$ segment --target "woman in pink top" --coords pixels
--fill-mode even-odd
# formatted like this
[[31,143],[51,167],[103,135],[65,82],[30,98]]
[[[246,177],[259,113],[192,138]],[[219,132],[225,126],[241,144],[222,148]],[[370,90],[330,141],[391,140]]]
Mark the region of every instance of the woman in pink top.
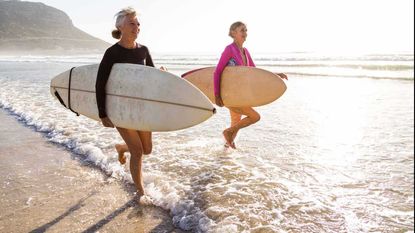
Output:
[[[221,96],[220,85],[221,79],[221,75],[225,67],[229,65],[232,66],[247,66],[256,67],[247,49],[242,46],[245,41],[247,36],[247,28],[245,24],[239,21],[232,24],[229,31],[229,36],[233,38],[233,43],[227,46],[222,54],[214,73],[214,92],[216,105],[221,107],[224,106]],[[231,118],[231,126],[223,131],[223,135],[226,141],[226,147],[231,147],[235,149],[235,145],[234,140],[239,130],[260,121],[260,115],[251,107],[226,107],[229,109]],[[281,77],[287,79],[286,74],[277,74]],[[242,115],[247,116],[241,119]]]

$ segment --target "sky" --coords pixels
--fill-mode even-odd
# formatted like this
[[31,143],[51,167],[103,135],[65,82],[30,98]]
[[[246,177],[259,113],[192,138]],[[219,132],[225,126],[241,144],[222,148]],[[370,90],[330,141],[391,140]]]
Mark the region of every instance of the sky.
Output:
[[231,43],[232,39],[228,35],[228,31],[231,24],[236,21],[246,22],[248,30],[248,38],[244,45],[253,53],[268,54],[286,52],[310,52],[336,54],[363,53],[408,52],[414,53],[414,0],[408,0],[135,0],[39,0],[47,5],[57,8],[68,14],[75,26],[92,35],[113,44],[118,42],[111,37],[111,30],[115,28],[115,13],[126,6],[132,6],[138,11],[141,28],[137,41],[149,47],[151,51],[161,53],[193,53],[197,52],[215,54],[222,52],[225,46]]

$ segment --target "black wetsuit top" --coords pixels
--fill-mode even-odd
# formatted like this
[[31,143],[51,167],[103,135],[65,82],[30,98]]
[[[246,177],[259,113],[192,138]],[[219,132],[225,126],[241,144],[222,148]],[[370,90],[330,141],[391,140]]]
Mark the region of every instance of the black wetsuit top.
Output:
[[96,96],[98,109],[100,118],[103,118],[107,116],[106,111],[106,84],[108,80],[113,64],[118,63],[128,63],[145,65],[154,67],[152,59],[148,49],[146,46],[140,45],[136,48],[132,49],[128,49],[121,46],[117,43],[107,49],[105,53],[99,66],[96,83]]

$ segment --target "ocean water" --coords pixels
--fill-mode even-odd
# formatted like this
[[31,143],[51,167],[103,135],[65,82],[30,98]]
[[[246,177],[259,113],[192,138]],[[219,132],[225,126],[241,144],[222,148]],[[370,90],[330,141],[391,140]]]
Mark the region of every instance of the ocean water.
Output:
[[[378,54],[354,56],[330,56],[300,53],[254,56],[257,66],[275,72],[283,72],[289,75],[287,92],[278,100],[268,105],[256,108],[261,115],[261,122],[241,130],[236,140],[237,150],[225,149],[222,132],[230,123],[228,110],[219,107],[217,114],[198,126],[174,132],[154,133],[153,153],[144,158],[144,181],[146,190],[157,205],[169,211],[175,225],[180,228],[194,232],[414,232],[414,65],[413,54]],[[119,165],[114,145],[123,141],[114,129],[104,128],[97,122],[82,116],[78,117],[61,106],[49,93],[49,82],[54,76],[74,66],[100,62],[101,55],[86,55],[82,56],[46,56],[0,57],[0,107],[8,111],[29,127],[33,127],[45,135],[45,139],[63,146],[100,169],[106,174],[122,181],[132,183],[128,167]],[[169,71],[178,75],[195,68],[215,65],[218,56],[154,55],[155,65],[168,67]]]

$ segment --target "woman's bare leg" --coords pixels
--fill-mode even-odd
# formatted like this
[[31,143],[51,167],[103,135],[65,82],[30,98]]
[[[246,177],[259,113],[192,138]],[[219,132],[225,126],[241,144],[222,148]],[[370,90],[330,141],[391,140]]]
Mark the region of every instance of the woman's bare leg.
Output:
[[[152,132],[142,131],[137,131],[137,132],[139,135],[142,143],[143,149],[143,154],[146,155],[150,154],[152,150]],[[124,154],[124,153],[129,151],[127,144],[123,143],[125,144],[116,144],[115,147],[118,153],[118,159],[121,164],[125,164],[126,162],[126,158]]]
[[124,154],[125,152],[129,151],[128,148],[127,144],[116,144],[115,147],[118,153],[118,159],[121,164],[125,164],[126,162],[126,158]]
[[[240,121],[241,121],[241,119],[242,115],[238,113],[234,112],[233,111],[229,109],[231,120],[231,127],[235,125]],[[236,147],[234,141],[234,140],[236,136],[236,133],[232,138],[232,144],[230,144],[229,145],[228,140],[226,140],[226,136],[224,134],[225,138],[225,140],[228,142],[225,145],[225,147],[231,147],[235,149]]]
[[140,137],[143,148],[143,154],[146,155],[150,154],[152,151],[152,132],[146,131],[137,131]]
[[[235,148],[233,141],[235,138],[239,130],[255,123],[259,121],[260,120],[260,116],[252,107],[248,107],[240,108],[229,107],[229,108],[231,112],[231,118],[233,113],[234,114],[235,120],[235,124],[231,125],[232,126],[224,130],[223,133],[224,137],[227,142],[231,147]],[[237,114],[242,115],[247,116],[237,122],[236,119]]]
[[118,131],[125,142],[131,155],[130,164],[130,171],[135,185],[137,189],[139,195],[145,195],[142,173],[142,166],[143,148],[141,140],[139,135],[136,130],[131,130],[117,127]]

